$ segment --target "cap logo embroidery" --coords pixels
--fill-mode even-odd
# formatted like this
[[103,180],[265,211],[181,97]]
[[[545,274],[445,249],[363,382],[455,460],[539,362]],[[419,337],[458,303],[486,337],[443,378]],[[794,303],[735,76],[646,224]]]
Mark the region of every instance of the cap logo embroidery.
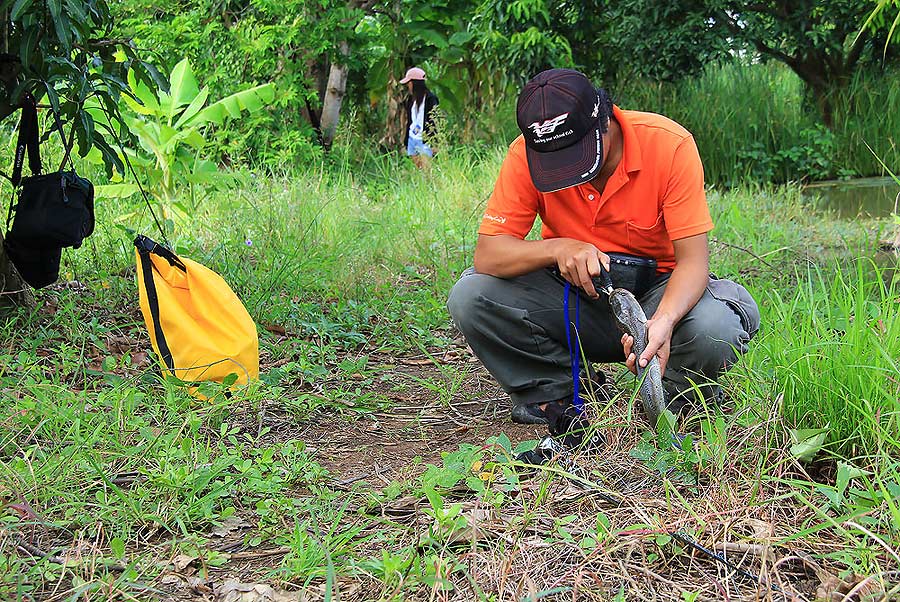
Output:
[[591,116],[592,118],[596,118],[598,115],[600,103],[598,98],[598,100],[594,106]]
[[534,131],[536,136],[540,138],[555,131],[557,127],[564,123],[569,114],[568,112],[547,120],[542,123],[536,121],[528,126]]

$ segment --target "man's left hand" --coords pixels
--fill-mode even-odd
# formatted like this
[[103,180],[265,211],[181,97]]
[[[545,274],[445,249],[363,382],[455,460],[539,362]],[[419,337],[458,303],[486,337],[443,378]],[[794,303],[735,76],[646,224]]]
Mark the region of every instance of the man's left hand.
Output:
[[674,327],[673,321],[664,315],[647,320],[647,346],[640,358],[636,358],[632,351],[633,345],[633,338],[626,334],[621,338],[626,359],[626,365],[633,373],[637,373],[635,362],[639,361],[642,368],[646,367],[654,355],[658,356],[660,365],[660,374],[664,375],[666,366],[670,353],[671,339]]

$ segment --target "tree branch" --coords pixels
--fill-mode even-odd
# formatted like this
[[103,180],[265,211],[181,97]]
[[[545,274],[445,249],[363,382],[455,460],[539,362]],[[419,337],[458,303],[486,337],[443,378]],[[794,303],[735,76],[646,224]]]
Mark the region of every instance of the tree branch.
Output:
[[749,42],[753,44],[757,51],[761,54],[767,55],[777,59],[785,63],[794,70],[797,71],[795,66],[800,64],[798,59],[768,45],[759,38],[748,36],[745,30],[725,11],[721,11],[720,17],[724,18],[724,22],[729,30],[736,35],[746,38]]

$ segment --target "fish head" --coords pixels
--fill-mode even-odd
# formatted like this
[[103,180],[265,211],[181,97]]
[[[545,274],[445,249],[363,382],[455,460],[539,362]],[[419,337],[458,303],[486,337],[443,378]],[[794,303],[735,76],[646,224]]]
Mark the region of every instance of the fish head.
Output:
[[635,296],[625,289],[617,288],[612,291],[609,298],[610,306],[614,314],[624,317],[634,315],[633,309],[637,303]]

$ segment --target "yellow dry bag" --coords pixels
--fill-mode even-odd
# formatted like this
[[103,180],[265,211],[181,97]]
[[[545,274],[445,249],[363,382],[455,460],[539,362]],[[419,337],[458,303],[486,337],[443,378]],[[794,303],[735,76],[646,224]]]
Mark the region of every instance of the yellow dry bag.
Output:
[[240,300],[220,276],[206,267],[187,258],[181,258],[165,247],[140,234],[135,240],[140,307],[148,329],[152,346],[160,358],[164,374],[174,376],[192,386],[204,381],[211,381],[244,384],[259,377],[259,352],[256,326]]

